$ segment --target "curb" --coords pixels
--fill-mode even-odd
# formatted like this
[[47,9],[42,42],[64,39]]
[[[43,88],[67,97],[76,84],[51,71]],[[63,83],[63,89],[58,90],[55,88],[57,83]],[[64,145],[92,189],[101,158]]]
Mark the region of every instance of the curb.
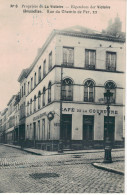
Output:
[[42,154],[35,152],[24,149],[19,148],[12,145],[8,145],[4,144],[5,146],[14,148],[19,150],[24,151],[28,153],[34,154],[35,155],[39,155],[44,156]]
[[104,171],[112,172],[117,174],[124,175],[124,172],[119,170],[105,167],[106,166],[99,165],[99,163],[91,163],[93,166],[99,169],[106,170]]

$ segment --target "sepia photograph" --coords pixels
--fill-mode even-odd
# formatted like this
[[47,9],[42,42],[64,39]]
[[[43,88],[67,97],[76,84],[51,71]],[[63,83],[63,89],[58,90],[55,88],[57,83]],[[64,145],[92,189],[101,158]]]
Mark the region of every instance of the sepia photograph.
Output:
[[0,83],[0,193],[111,193],[126,193],[125,176],[125,108],[126,68],[126,0],[77,0],[31,0],[0,0],[0,29],[1,33],[0,40],[0,54],[1,58]]

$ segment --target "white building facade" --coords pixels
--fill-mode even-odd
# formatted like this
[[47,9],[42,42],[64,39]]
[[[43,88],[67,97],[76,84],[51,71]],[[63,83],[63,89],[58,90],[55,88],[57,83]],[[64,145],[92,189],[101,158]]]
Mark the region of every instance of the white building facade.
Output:
[[[113,97],[111,98],[109,128],[109,135],[113,143],[117,145],[122,143],[123,138],[124,104],[124,90],[125,80],[124,76],[125,66],[125,59],[124,48],[125,40],[122,38],[118,38],[101,34],[81,32],[78,32],[74,29],[70,30],[53,31],[40,51],[29,70],[26,80],[26,116],[25,139],[33,140],[36,147],[49,148],[53,150],[57,149],[59,140],[61,137],[65,148],[71,147],[76,149],[90,147],[99,147],[103,146],[107,130],[107,112],[104,100],[104,94],[108,89],[113,93]],[[60,102],[62,102],[62,127],[60,131]],[[52,112],[54,116],[50,122],[47,116],[49,112]],[[61,83],[61,70],[62,72],[62,86]]]

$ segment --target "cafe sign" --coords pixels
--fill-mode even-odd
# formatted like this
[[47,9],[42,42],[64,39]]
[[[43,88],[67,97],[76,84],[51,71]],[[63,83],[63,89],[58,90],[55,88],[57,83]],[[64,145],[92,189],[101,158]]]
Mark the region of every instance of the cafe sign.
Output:
[[[65,112],[74,112],[87,113],[87,114],[90,113],[96,114],[94,113],[102,114],[100,113],[104,114],[107,114],[107,110],[103,109],[102,110],[100,109],[86,109],[72,108],[62,108],[62,111]],[[112,114],[117,115],[118,113],[118,111],[116,110],[110,110],[110,114]]]

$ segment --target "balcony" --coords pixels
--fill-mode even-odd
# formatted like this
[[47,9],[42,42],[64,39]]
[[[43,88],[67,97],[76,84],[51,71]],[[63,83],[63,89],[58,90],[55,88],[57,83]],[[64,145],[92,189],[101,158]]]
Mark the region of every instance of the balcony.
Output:
[[93,70],[95,69],[95,65],[90,65],[86,64],[85,67],[86,69]]

